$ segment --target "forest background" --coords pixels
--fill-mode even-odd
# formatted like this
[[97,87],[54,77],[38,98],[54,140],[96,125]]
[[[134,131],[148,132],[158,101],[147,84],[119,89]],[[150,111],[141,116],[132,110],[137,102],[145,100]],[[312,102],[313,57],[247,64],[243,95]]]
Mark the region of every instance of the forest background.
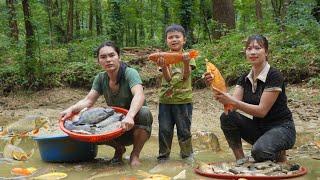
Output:
[[[95,48],[106,40],[114,40],[122,49],[121,59],[139,70],[148,64],[147,55],[158,50],[166,51],[164,36],[165,27],[174,23],[181,24],[186,30],[188,40],[185,49],[196,49],[200,51],[200,56],[197,60],[197,68],[192,74],[195,87],[203,87],[203,82],[198,80],[205,71],[205,57],[216,64],[230,85],[234,84],[239,76],[250,68],[244,57],[244,42],[247,36],[254,34],[263,34],[268,38],[270,45],[269,62],[283,73],[288,83],[296,83],[305,82],[309,86],[320,87],[320,0],[156,0],[0,0],[0,66],[0,95],[4,95],[17,90],[38,90],[64,86],[73,87],[90,88],[95,75],[102,70],[97,63],[95,56]],[[157,73],[143,73],[142,76],[145,86],[153,86],[157,84]]]

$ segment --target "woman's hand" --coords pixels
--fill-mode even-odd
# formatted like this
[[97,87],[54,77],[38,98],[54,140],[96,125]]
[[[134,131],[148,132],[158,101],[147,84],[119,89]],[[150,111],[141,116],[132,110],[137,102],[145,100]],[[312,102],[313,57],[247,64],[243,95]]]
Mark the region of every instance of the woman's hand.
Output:
[[220,102],[222,104],[231,104],[235,106],[237,102],[237,99],[232,96],[228,93],[225,93],[216,88],[212,87],[214,88],[212,88],[215,92],[214,96],[216,100]]
[[59,119],[60,119],[64,120],[69,118],[73,115],[73,111],[71,107],[61,112],[60,113]]
[[125,129],[127,131],[131,130],[133,128],[134,124],[134,119],[132,117],[128,116],[126,116],[121,122],[121,128]]
[[202,76],[202,77],[204,80],[206,85],[209,86],[210,86],[214,78],[214,77],[211,73],[207,72],[205,72]]

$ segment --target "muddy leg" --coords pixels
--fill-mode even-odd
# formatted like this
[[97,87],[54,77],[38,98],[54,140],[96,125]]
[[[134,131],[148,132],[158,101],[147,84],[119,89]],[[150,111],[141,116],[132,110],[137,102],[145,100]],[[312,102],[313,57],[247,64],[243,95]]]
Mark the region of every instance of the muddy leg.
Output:
[[139,158],[140,153],[146,141],[148,140],[149,136],[149,135],[146,130],[139,128],[135,128],[133,134],[133,149],[130,156],[130,165],[133,166],[137,166],[141,164]]
[[126,149],[124,145],[122,145],[119,143],[113,140],[111,141],[109,141],[105,144],[108,145],[114,148],[115,150],[115,152],[113,158],[109,161],[113,164],[118,164],[123,163],[122,158],[123,155],[126,151]]
[[244,152],[242,148],[234,148],[233,150],[232,148],[235,158],[237,159],[235,160],[243,159],[245,157]]
[[276,157],[276,162],[283,162],[283,163],[287,161],[286,155],[286,151],[285,150],[281,150],[283,151],[280,151],[277,158]]

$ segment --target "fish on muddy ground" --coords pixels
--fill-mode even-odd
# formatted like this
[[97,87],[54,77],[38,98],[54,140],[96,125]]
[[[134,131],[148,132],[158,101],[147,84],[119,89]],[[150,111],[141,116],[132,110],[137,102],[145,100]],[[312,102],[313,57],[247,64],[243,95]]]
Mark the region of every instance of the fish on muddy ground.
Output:
[[185,169],[183,170],[171,179],[175,180],[182,179],[186,179],[186,170]]
[[37,169],[33,167],[25,168],[16,167],[11,169],[11,174],[16,175],[26,176],[30,175],[36,171]]
[[85,111],[80,115],[78,120],[74,121],[74,125],[87,124],[96,124],[106,119],[110,116],[114,114],[114,109],[113,109],[109,107],[107,108],[98,107],[94,108],[91,108]]
[[192,143],[194,148],[198,150],[211,150],[215,152],[217,152],[221,150],[218,138],[213,132],[205,131],[198,131],[194,133],[193,132],[192,139]]
[[7,158],[16,160],[21,161],[25,161],[29,159],[33,154],[34,153],[34,149],[33,149],[28,153],[27,153],[21,148],[17,146],[10,144],[6,144],[3,151],[4,158]]
[[271,176],[288,175],[296,173],[300,168],[300,166],[296,164],[276,163],[275,163],[271,161],[267,161],[265,162],[256,162],[248,163],[248,162],[240,165],[233,162],[228,163],[224,163],[208,164],[202,162],[198,163],[198,169],[202,172],[208,173],[211,174],[223,174],[236,175],[257,176]]
[[2,132],[0,132],[0,137],[1,135],[3,136],[9,134],[9,135],[18,136],[24,136],[28,133],[31,132],[34,134],[38,133],[39,129],[43,127],[46,127],[46,125],[48,122],[48,118],[43,116],[31,115],[29,116],[27,116],[5,127],[4,127]]
[[[157,60],[161,57],[163,57],[166,65],[179,63],[180,62],[182,61],[184,54],[185,53],[171,52],[157,52],[149,55],[148,59],[152,61],[157,62]],[[195,58],[198,56],[199,52],[195,50],[192,50],[186,54],[189,56],[190,59]]]
[[55,180],[62,179],[67,177],[67,174],[62,172],[52,172],[50,173],[49,173],[37,176],[32,178],[32,179],[37,180]]
[[[210,73],[213,78],[213,81],[211,83],[211,88],[214,92],[216,91],[220,91],[226,93],[227,91],[227,87],[225,81],[220,72],[218,68],[212,63],[207,60],[209,59],[206,59],[206,64],[207,72]],[[229,104],[225,104],[224,106],[224,110],[225,114],[226,114],[234,108],[233,105]]]
[[143,180],[170,180],[171,178],[171,177],[161,174],[154,174],[148,173],[144,171],[140,170],[137,171],[139,172],[135,173],[140,176],[144,177]]
[[28,153],[27,153],[21,148],[17,146],[19,144],[21,139],[17,139],[17,135],[16,137],[11,138],[8,143],[4,146],[3,153],[4,158],[11,159],[19,161],[25,161],[29,159],[33,154],[34,153],[34,149],[33,149]]
[[180,170],[185,169],[190,167],[190,165],[188,163],[179,161],[175,161],[171,160],[172,161],[168,161],[161,163],[160,163],[156,165],[147,172],[152,173],[174,173],[178,170]]

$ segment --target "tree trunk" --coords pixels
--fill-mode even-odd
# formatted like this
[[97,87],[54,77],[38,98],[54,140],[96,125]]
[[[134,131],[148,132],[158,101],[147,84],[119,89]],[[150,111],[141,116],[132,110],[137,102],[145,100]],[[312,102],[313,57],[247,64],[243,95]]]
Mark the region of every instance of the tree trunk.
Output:
[[149,22],[150,20],[150,30],[149,39],[152,40],[153,40],[153,39],[155,35],[154,22],[155,22],[154,19],[155,16],[154,11],[154,5],[156,4],[155,0],[150,0],[150,12],[151,16]]
[[[163,27],[162,36],[163,38],[161,39],[165,40],[166,39],[165,34],[165,30],[168,25],[169,25],[170,19],[170,15],[169,11],[170,3],[169,4],[168,0],[162,0],[161,2],[161,6],[163,10]],[[163,42],[165,42],[164,40]]]
[[43,1],[45,2],[45,8],[47,11],[48,17],[49,31],[48,29],[49,34],[50,44],[51,48],[53,48],[53,42],[52,44],[53,39],[52,35],[53,31],[52,20],[52,0],[47,0]]
[[30,86],[34,83],[35,79],[35,75],[36,63],[35,64],[36,61],[34,57],[34,50],[36,49],[35,38],[33,27],[31,19],[31,15],[29,3],[29,0],[22,0],[22,5],[24,17],[25,27],[26,33],[25,37],[26,41],[26,60],[22,67],[24,72],[25,73],[28,80],[29,87]]
[[261,1],[259,0],[255,0],[255,6],[257,21],[257,23],[261,31],[263,31],[263,16],[262,12]]
[[212,42],[211,34],[208,23],[208,14],[206,13],[205,4],[205,0],[200,0],[200,12],[203,18],[203,25],[205,33],[206,34],[207,34],[209,41]]
[[93,33],[93,4],[92,0],[89,0],[89,31],[92,36]]
[[186,45],[186,48],[190,48],[193,43],[194,43],[193,33],[192,24],[191,26],[192,14],[193,0],[181,0],[180,18],[181,24],[184,28],[186,32],[186,36],[187,40],[185,47]]
[[218,39],[223,35],[227,32],[226,31],[224,28],[224,24],[225,25],[227,29],[234,29],[235,27],[235,12],[232,0],[212,0],[213,6],[213,19],[218,23],[217,27],[218,26],[214,31],[213,33],[213,37]]
[[95,7],[96,23],[96,29],[98,37],[100,34],[101,36],[102,30],[102,17],[101,10],[102,12],[101,7],[101,1],[99,0],[95,0]]
[[320,22],[320,0],[317,0],[317,4],[316,5],[312,10],[312,14],[316,19],[319,24]]
[[110,6],[112,10],[110,16],[111,14],[111,21],[113,22],[110,26],[110,34],[111,40],[115,42],[118,46],[122,46],[123,44],[123,35],[124,27],[122,19],[120,2],[116,1],[110,1]]
[[[53,28],[52,35],[53,33],[53,38],[57,40],[54,40],[61,43],[65,43],[65,30],[63,26],[63,21],[62,12],[62,6],[61,2],[59,0],[55,0],[52,4],[52,20]],[[60,5],[59,3],[60,2]]]
[[80,22],[80,12],[79,3],[77,0],[75,3],[75,24],[76,36],[77,38],[80,37],[80,29],[81,31]]
[[279,25],[280,29],[281,32],[285,31],[285,27],[284,20],[285,17],[287,12],[287,8],[290,3],[290,0],[271,0],[272,8],[273,6],[274,16],[275,22]]
[[74,5],[74,1],[72,0],[68,0],[68,12],[67,27],[67,42],[70,42],[73,38],[73,15]]
[[15,0],[6,0],[6,4],[8,9],[9,15],[9,24],[10,32],[9,37],[11,37],[16,43],[19,39],[19,32],[17,22],[16,12],[14,2],[15,4]]

